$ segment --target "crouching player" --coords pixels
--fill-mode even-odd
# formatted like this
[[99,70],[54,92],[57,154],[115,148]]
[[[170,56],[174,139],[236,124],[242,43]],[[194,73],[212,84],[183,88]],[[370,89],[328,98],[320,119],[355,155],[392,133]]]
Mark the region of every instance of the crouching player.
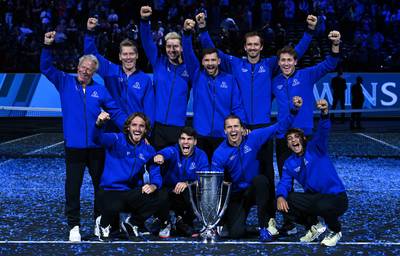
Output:
[[154,158],[154,162],[161,165],[165,165],[165,174],[163,174],[163,187],[159,193],[161,205],[158,215],[161,228],[160,227],[159,237],[166,238],[170,237],[171,225],[169,218],[169,211],[172,210],[175,212],[176,220],[176,228],[177,234],[185,236],[193,236],[193,225],[194,215],[189,196],[188,185],[191,182],[197,180],[196,171],[209,171],[209,164],[207,156],[205,152],[196,146],[197,142],[197,131],[190,127],[184,127],[180,133],[178,144],[165,148],[158,152]]
[[[307,142],[304,132],[300,129],[296,128],[289,129],[285,135],[289,149],[292,151],[292,155],[285,161],[282,176],[277,188],[277,209],[283,212],[289,220],[305,225],[308,231],[305,236],[301,237],[299,241],[306,242],[311,242],[315,240],[325,231],[326,227],[318,221],[318,216],[323,218],[330,231],[321,242],[322,245],[329,246],[335,246],[342,236],[341,229],[341,225],[338,219],[348,209],[348,201],[344,186],[336,171],[327,153],[328,147],[328,135],[331,124],[328,114],[328,104],[326,100],[322,99],[317,102],[317,107],[321,112],[321,119],[319,122],[318,128],[311,141]],[[296,179],[303,187],[304,192],[290,192],[292,187],[292,178]]]
[[227,138],[220,145],[214,153],[211,166],[211,171],[223,172],[225,176],[225,181],[232,181],[232,191],[229,203],[223,219],[224,225],[228,233],[227,235],[232,238],[240,238],[246,236],[246,220],[250,210],[253,205],[257,205],[257,212],[258,222],[260,229],[260,241],[265,242],[273,240],[271,229],[277,230],[272,226],[274,222],[270,221],[272,217],[268,212],[268,204],[270,197],[275,198],[269,192],[270,183],[266,176],[260,174],[259,169],[259,161],[257,157],[262,145],[272,138],[278,131],[284,133],[292,124],[294,118],[302,104],[302,98],[294,95],[293,100],[293,109],[287,118],[274,125],[267,127],[253,130],[250,134],[244,135],[245,131],[243,126],[239,117],[235,116],[228,116],[225,120],[224,127]]
[[99,240],[108,240],[110,237],[110,232],[119,229],[118,221],[120,212],[128,212],[131,214],[128,221],[125,222],[122,228],[129,233],[137,233],[139,228],[143,228],[144,221],[156,211],[159,205],[158,198],[158,191],[161,187],[162,182],[159,167],[153,164],[148,167],[147,162],[151,162],[155,154],[154,148],[146,143],[144,138],[146,134],[150,129],[150,123],[148,118],[142,113],[135,113],[129,116],[124,125],[123,133],[103,133],[101,127],[109,118],[108,113],[102,112],[97,118],[94,130],[94,140],[98,145],[102,145],[106,150],[106,155],[104,171],[101,179],[98,199],[100,203],[101,213],[101,218],[96,219],[96,222],[100,221],[99,236]]

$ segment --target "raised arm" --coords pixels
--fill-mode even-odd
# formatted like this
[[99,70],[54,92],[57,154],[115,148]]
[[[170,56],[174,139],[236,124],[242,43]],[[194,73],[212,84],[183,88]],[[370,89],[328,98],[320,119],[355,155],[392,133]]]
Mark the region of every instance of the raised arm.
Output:
[[336,67],[339,60],[339,56],[340,48],[339,49],[341,34],[340,36],[340,32],[336,31],[331,31],[328,36],[329,40],[331,40],[332,44],[331,49],[331,55],[327,56],[325,60],[322,62],[312,67],[306,69],[310,71],[308,73],[312,82],[308,84],[311,86],[329,72],[334,70]]
[[[196,15],[196,21],[200,32],[199,37],[200,42],[201,46],[203,49],[210,48],[216,48],[208,32],[206,26],[206,22],[205,15],[204,13],[200,13]],[[218,54],[221,60],[221,62],[220,66],[221,70],[228,73],[232,73],[232,61],[233,61],[238,58],[233,56],[226,54],[222,51],[218,49]]]
[[321,118],[319,122],[317,130],[309,144],[309,146],[313,146],[322,154],[326,154],[328,150],[328,145],[329,133],[331,126],[331,124],[328,113],[329,112],[328,105],[327,101],[325,99],[321,99],[317,101],[317,107],[321,112]]
[[312,36],[315,30],[317,23],[318,20],[316,16],[312,15],[308,15],[306,20],[308,29],[305,31],[303,36],[299,42],[295,47],[295,52],[296,50],[298,60],[300,60],[307,50],[312,40]]
[[89,17],[87,23],[87,32],[85,33],[84,42],[84,54],[92,54],[96,56],[99,61],[99,68],[97,71],[102,77],[106,76],[111,68],[116,65],[108,60],[98,52],[95,41],[95,30],[97,26],[98,22],[97,18]]
[[66,74],[55,67],[54,68],[53,62],[53,58],[51,50],[51,46],[54,42],[55,37],[56,33],[55,31],[53,31],[45,33],[44,38],[44,46],[41,53],[40,63],[40,67],[41,73],[43,73],[56,88],[59,92],[62,90],[61,86],[63,86],[62,79],[62,78],[66,76]]
[[192,34],[190,34],[194,31],[195,21],[194,21],[190,19],[186,19],[184,23],[183,30],[184,28],[184,34],[182,39],[183,51],[183,55],[184,61],[188,70],[190,78],[193,79],[195,75],[199,70],[200,68],[200,64],[194,52],[192,42]]
[[150,18],[152,14],[152,10],[150,6],[142,6],[140,10],[141,19],[140,24],[140,36],[142,45],[144,49],[146,55],[149,60],[149,61],[153,68],[154,69],[155,67],[158,55],[158,48],[152,38],[150,19]]
[[103,129],[102,128],[105,123],[109,120],[110,120],[110,115],[106,112],[102,111],[98,116],[95,124],[93,127],[93,141],[98,145],[100,145],[106,148],[111,148],[115,143],[118,139],[118,135],[115,133],[104,133]]

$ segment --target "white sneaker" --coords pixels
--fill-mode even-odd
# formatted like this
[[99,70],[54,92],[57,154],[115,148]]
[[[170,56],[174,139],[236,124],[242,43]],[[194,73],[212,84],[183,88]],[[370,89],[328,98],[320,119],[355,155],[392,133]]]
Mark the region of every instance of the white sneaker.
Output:
[[100,226],[100,233],[99,240],[102,241],[108,241],[110,237],[110,233],[111,227],[109,224],[108,226],[104,228]]
[[100,228],[101,216],[98,216],[95,221],[94,235],[98,237],[100,237]]
[[331,231],[325,236],[326,237],[322,240],[321,245],[328,246],[335,246],[337,243],[341,238],[342,237],[342,233],[340,232],[336,233],[332,231]]
[[321,222],[319,222],[315,225],[311,226],[310,231],[309,229],[305,236],[301,237],[300,240],[302,242],[311,242],[318,238],[321,234],[325,232],[326,228]]
[[69,241],[72,242],[81,242],[81,237],[79,229],[79,226],[75,226],[70,230],[69,235]]
[[159,233],[159,237],[162,238],[168,238],[170,237],[171,229],[171,224],[167,222],[165,222],[163,226],[165,226],[164,228],[160,229]]
[[269,220],[267,229],[272,236],[276,236],[280,234],[279,233],[277,227],[276,220],[274,218],[270,218]]

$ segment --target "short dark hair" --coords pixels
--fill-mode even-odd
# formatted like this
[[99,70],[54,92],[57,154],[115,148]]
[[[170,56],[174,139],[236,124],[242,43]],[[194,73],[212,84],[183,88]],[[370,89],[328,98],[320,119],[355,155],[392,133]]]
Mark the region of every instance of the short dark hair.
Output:
[[145,122],[145,127],[146,131],[145,135],[147,135],[151,130],[150,120],[148,118],[144,113],[140,112],[136,112],[132,114],[126,119],[126,120],[124,124],[123,131],[124,134],[128,134],[128,130],[131,123],[134,118],[138,117],[142,118]]
[[246,43],[247,39],[247,38],[255,36],[258,36],[260,40],[260,43],[263,47],[264,43],[264,40],[261,34],[257,31],[249,31],[251,32],[247,32],[244,36],[244,43]]
[[216,53],[219,58],[218,53],[218,52],[216,48],[206,48],[202,50],[202,57],[203,57],[208,54],[211,54]]
[[120,46],[120,54],[122,50],[122,47],[133,47],[135,52],[138,53],[138,48],[137,44],[133,41],[129,39],[123,39],[125,40],[121,41]]
[[197,139],[197,131],[193,128],[189,126],[186,126],[182,128],[180,133],[180,137],[183,134],[185,134],[189,136],[194,137],[194,139]]
[[285,138],[287,141],[287,137],[291,134],[296,134],[300,136],[302,138],[304,138],[305,137],[304,132],[302,129],[298,128],[290,128],[290,130],[289,128],[285,134]]
[[231,119],[238,119],[240,123],[241,126],[244,127],[244,123],[242,121],[240,117],[234,114],[231,114],[227,116],[224,120],[224,128],[225,126],[226,120]]
[[292,56],[293,56],[294,59],[297,60],[297,53],[293,47],[289,46],[284,46],[284,47],[278,50],[277,53],[278,59],[280,59],[280,55],[286,53]]

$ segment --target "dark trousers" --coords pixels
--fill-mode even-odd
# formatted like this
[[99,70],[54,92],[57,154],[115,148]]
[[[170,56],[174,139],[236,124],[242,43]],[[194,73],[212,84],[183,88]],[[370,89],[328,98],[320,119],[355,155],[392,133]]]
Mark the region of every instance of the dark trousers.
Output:
[[189,190],[187,187],[182,193],[178,194],[173,193],[174,188],[170,187],[162,187],[159,193],[159,197],[160,205],[158,215],[162,223],[168,220],[169,216],[169,211],[172,210],[175,212],[176,216],[181,216],[183,220],[186,224],[193,225],[194,214],[190,200]]
[[337,232],[341,231],[341,225],[338,219],[340,216],[344,214],[348,207],[348,201],[347,194],[343,192],[336,195],[313,193],[308,193],[290,192],[287,199],[289,207],[289,212],[284,214],[286,218],[292,221],[304,225],[308,231],[312,226],[319,222],[317,218],[319,216],[323,218],[330,231]]
[[120,212],[127,212],[131,213],[132,224],[142,227],[145,220],[149,217],[158,209],[159,205],[158,190],[150,194],[142,193],[141,188],[135,188],[128,191],[122,191],[106,190],[100,189],[98,195],[101,208],[101,227],[106,227],[110,224],[113,231],[119,227],[118,221]]
[[97,200],[97,194],[101,177],[103,172],[105,155],[104,149],[94,148],[81,149],[65,148],[66,158],[65,156],[66,168],[65,193],[66,201],[65,213],[69,227],[71,228],[77,225],[80,225],[80,194],[85,168],[88,167],[89,173],[92,179],[92,183],[94,188],[94,219],[99,215],[99,208]]
[[[341,96],[334,95],[333,99],[332,110],[335,110],[338,104],[338,102],[342,110],[345,110],[345,98],[344,94]],[[344,122],[345,120],[345,113],[341,113],[341,121]],[[334,118],[334,114],[332,112],[331,116],[333,120]]]
[[244,236],[246,231],[246,220],[250,210],[253,205],[257,205],[257,209],[258,225],[261,227],[266,227],[270,216],[267,210],[269,200],[271,196],[267,188],[270,186],[269,181],[266,176],[262,175],[257,175],[253,180],[251,185],[245,190],[238,192],[232,192],[227,209],[223,220],[225,225],[228,229],[229,236],[233,238],[238,238]]
[[351,112],[351,117],[350,128],[353,129],[357,128],[361,128],[361,112],[353,112],[352,114]]
[[180,133],[183,127],[177,126],[166,125],[155,122],[154,127],[152,133],[152,139],[151,137],[152,142],[151,144],[155,147],[156,151],[158,151],[168,146],[169,146],[173,145],[177,143],[180,135]]
[[204,150],[208,157],[209,163],[211,163],[212,157],[215,150],[222,142],[225,139],[223,138],[210,137],[198,136],[197,141],[197,146],[203,150]]
[[[257,155],[257,159],[259,160],[259,174],[265,175],[268,179],[269,185],[267,189],[270,196],[268,203],[268,207],[267,209],[270,217],[275,219],[276,214],[275,191],[275,174],[273,164],[273,149],[274,151],[273,143],[273,139],[269,139],[260,149]],[[246,128],[252,129],[251,130],[270,126],[263,124],[261,125],[250,125]]]

